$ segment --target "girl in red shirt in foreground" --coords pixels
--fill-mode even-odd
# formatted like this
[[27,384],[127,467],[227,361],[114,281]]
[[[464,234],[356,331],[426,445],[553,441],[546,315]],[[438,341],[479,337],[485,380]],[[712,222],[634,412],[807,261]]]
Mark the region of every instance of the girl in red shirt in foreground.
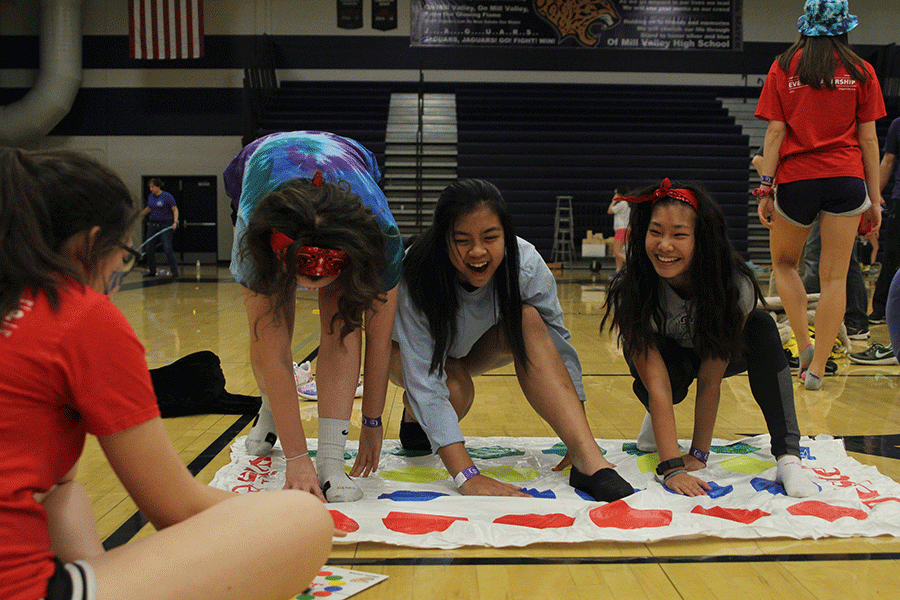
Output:
[[[201,484],[193,478],[174,449],[163,426],[141,344],[125,318],[109,299],[139,255],[130,246],[130,232],[139,212],[122,181],[107,168],[86,157],[67,151],[29,153],[0,147],[0,316],[0,411],[0,598],[7,600],[60,600],[258,598],[281,600],[302,591],[320,569],[330,550],[333,522],[320,501],[305,492],[283,491],[239,496]],[[142,539],[106,552],[101,544],[86,491],[74,478],[87,433],[93,434],[128,493],[158,531]]]

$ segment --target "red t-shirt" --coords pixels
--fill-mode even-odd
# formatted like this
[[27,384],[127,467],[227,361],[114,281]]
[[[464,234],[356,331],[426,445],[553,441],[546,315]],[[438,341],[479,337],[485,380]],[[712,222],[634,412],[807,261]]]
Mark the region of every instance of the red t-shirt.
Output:
[[105,437],[160,415],[142,347],[124,316],[106,296],[68,280],[60,285],[61,301],[55,312],[44,295],[25,293],[17,308],[0,320],[0,598],[7,600],[34,600],[45,595],[47,582],[54,569],[45,510],[32,496],[37,492],[45,492],[73,467],[82,453],[86,433]]
[[[858,142],[857,123],[874,121],[887,115],[880,86],[873,68],[866,62],[861,63],[868,75],[866,82],[856,82],[840,62],[835,72],[836,90],[816,89],[800,84],[798,79],[785,73],[775,61],[771,66],[754,115],[760,119],[786,122],[787,132],[780,149],[780,159],[776,175],[776,184],[802,180],[846,176],[864,178],[862,155]],[[790,64],[790,73],[795,74],[802,50],[795,54]]]

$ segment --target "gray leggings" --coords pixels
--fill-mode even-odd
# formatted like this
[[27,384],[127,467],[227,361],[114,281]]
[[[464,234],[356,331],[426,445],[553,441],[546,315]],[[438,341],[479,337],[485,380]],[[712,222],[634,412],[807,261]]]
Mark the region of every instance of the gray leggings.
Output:
[[[772,453],[777,457],[786,454],[800,456],[799,431],[795,410],[791,374],[775,322],[768,314],[761,310],[754,310],[748,315],[743,332],[744,338],[744,351],[741,358],[731,362],[726,369],[724,377],[747,371],[752,394],[762,411],[770,434]],[[697,376],[701,361],[699,356],[693,348],[684,348],[670,338],[664,338],[658,349],[666,365],[672,390],[673,404],[678,404],[687,397],[688,388]],[[633,362],[629,360],[628,364],[634,378],[633,389],[638,398],[645,406],[649,406],[649,394],[641,379]]]

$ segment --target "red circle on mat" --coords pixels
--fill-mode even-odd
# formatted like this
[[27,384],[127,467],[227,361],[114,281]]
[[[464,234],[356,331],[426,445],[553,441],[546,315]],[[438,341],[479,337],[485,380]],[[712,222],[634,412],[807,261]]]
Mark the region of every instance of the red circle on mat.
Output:
[[574,523],[575,519],[572,517],[561,513],[541,514],[528,513],[530,514],[506,515],[498,518],[493,521],[494,523],[520,526],[538,529],[559,528],[571,527]]
[[833,522],[843,517],[850,517],[860,520],[866,519],[868,515],[863,511],[856,509],[845,507],[840,507],[832,505],[819,501],[812,500],[802,502],[792,505],[787,508],[788,512],[796,516],[802,515],[817,517],[828,521]]
[[745,524],[750,524],[761,518],[771,514],[758,509],[751,510],[732,508],[726,508],[715,506],[708,509],[698,505],[691,510],[692,513],[715,517],[733,521]]
[[619,500],[593,509],[589,512],[590,519],[599,527],[603,527],[623,529],[634,529],[654,527],[664,527],[670,525],[673,513],[668,510],[641,510],[632,508],[623,500]]
[[449,528],[452,523],[456,521],[468,521],[468,518],[425,514],[400,512],[392,511],[382,520],[386,528],[396,532],[414,535],[421,535],[434,532],[442,532]]
[[[329,510],[336,529],[344,532],[351,533],[356,531],[360,528],[357,522],[338,511],[334,510]],[[328,575],[332,575],[329,571]]]

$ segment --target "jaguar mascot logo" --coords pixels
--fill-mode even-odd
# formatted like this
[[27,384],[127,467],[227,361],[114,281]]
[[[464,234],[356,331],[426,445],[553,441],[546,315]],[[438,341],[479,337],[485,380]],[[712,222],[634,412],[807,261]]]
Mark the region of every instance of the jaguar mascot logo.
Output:
[[582,46],[596,46],[599,40],[591,33],[596,33],[598,29],[609,29],[615,26],[621,21],[621,17],[612,0],[534,0],[535,9],[538,15],[557,30],[560,40],[573,35]]

